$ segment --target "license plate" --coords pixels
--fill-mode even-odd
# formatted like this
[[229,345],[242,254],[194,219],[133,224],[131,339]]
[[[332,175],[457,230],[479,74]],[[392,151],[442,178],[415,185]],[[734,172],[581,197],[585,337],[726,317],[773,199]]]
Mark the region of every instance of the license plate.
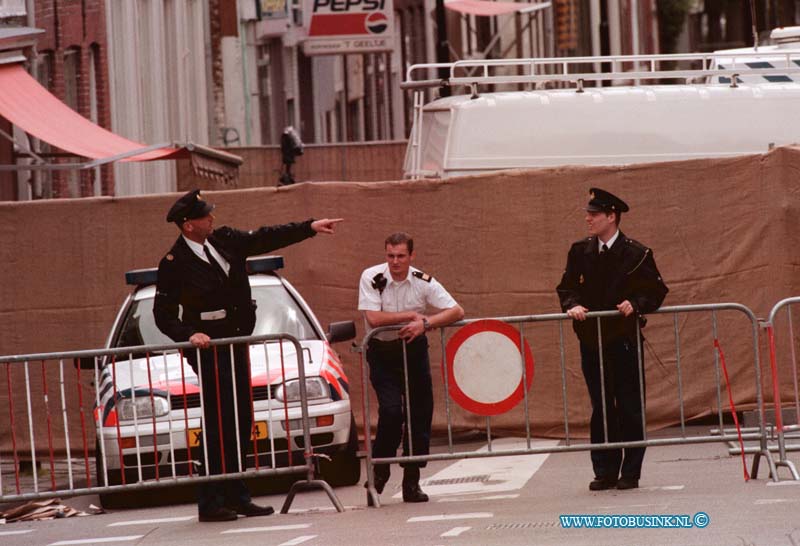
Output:
[[[266,422],[255,422],[255,428],[254,435],[251,436],[251,440],[260,440],[268,438],[268,430]],[[201,428],[193,428],[189,430],[189,447],[196,447],[200,445],[203,437]]]

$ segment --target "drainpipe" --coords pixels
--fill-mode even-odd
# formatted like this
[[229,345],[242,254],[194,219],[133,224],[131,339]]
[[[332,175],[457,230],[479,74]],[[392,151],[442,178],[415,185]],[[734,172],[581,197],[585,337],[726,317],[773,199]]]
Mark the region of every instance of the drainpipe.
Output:
[[[34,0],[26,0],[26,14],[27,26],[30,28],[35,28]],[[31,61],[30,71],[33,77],[37,79],[37,73],[36,60],[38,56],[38,52],[35,43],[31,49]]]
[[248,76],[248,70],[249,66],[247,56],[246,37],[246,28],[242,17],[240,4],[241,0],[237,1],[237,14],[242,62],[242,76],[243,94],[245,114],[244,124],[245,136],[245,145],[251,145],[251,115],[250,94]]

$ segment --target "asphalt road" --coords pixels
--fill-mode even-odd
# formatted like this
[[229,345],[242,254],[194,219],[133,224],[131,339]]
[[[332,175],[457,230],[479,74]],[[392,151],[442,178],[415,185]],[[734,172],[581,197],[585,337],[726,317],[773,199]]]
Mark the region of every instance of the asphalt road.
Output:
[[[724,446],[717,444],[653,447],[647,453],[639,490],[592,492],[588,490],[591,473],[587,452],[436,462],[423,471],[423,489],[432,496],[426,504],[405,504],[400,497],[400,470],[396,470],[381,498],[381,508],[367,508],[364,488],[359,485],[335,490],[346,511],[338,514],[324,492],[300,492],[289,513],[225,523],[198,523],[193,503],[110,511],[93,516],[0,525],[0,543],[4,546],[101,544],[160,545],[191,544],[195,546],[235,543],[239,545],[399,545],[530,545],[534,544],[605,545],[675,545],[800,546],[800,482],[791,481],[785,469],[781,471],[782,482],[768,482],[766,464],[762,464],[759,478],[744,482],[741,458],[729,457]],[[687,516],[686,521],[706,523],[698,513],[708,515],[705,528],[566,528],[559,516],[574,515],[609,516],[599,521],[613,523],[613,515]],[[69,505],[81,510],[98,501],[96,495],[63,500]],[[282,507],[285,493],[256,497],[258,503]],[[790,459],[800,466],[800,456],[792,453]],[[153,492],[151,498],[163,500],[163,493]],[[485,446],[476,442],[468,447],[477,450]]]

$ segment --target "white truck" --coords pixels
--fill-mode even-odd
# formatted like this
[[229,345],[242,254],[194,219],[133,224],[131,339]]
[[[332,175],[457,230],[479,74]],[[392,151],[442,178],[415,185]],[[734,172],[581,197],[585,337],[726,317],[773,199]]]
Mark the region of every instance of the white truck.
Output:
[[[773,147],[800,142],[800,28],[780,30],[781,43],[772,46],[698,54],[461,61],[447,65],[413,65],[403,86],[414,91],[414,123],[405,158],[404,173],[405,178],[450,177],[498,170],[573,165],[616,165],[764,153]],[[442,85],[458,90],[465,88],[469,92],[424,103],[425,89]],[[483,92],[486,86],[521,86],[528,90]],[[430,73],[444,66],[449,72],[448,79],[427,79]],[[691,64],[691,69],[675,68]]]

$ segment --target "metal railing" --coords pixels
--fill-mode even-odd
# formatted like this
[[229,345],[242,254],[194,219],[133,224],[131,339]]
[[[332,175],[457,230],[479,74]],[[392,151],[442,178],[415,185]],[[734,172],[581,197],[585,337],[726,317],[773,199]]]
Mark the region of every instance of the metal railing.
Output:
[[[97,493],[101,495],[222,480],[305,473],[307,478],[292,485],[281,511],[287,513],[297,492],[309,489],[323,489],[338,512],[344,509],[327,481],[316,479],[316,455],[311,434],[303,348],[297,339],[288,334],[212,339],[215,386],[222,474],[212,473],[209,452],[207,415],[203,390],[204,367],[213,363],[201,357],[201,350],[188,343],[127,347],[114,349],[0,356],[0,377],[6,380],[14,475],[10,488],[0,460],[0,502],[17,501]],[[231,396],[235,430],[240,432],[240,398],[249,393],[252,446],[241,445],[241,434],[236,433],[236,468],[226,468],[221,398]],[[293,351],[297,372],[298,394],[292,401],[286,391],[286,357]],[[264,384],[254,385],[250,351],[263,350],[266,370]],[[230,393],[220,389],[220,367],[229,362],[232,387]],[[94,385],[94,412],[89,412],[90,398],[80,368],[92,373],[90,380]],[[272,379],[269,370],[270,349],[279,356],[279,383]],[[247,385],[237,385],[235,366],[247,365]],[[45,422],[34,422],[33,405],[44,406]],[[27,434],[17,434],[16,416],[24,414]],[[31,479],[20,479],[20,465],[30,461]],[[50,474],[49,487],[39,476],[38,467],[46,465]],[[42,383],[33,389],[32,372],[39,365]],[[57,395],[53,394],[48,382],[57,368]],[[196,376],[183,360],[193,356],[198,368]],[[238,345],[247,355],[246,362],[237,361],[234,352]],[[66,481],[56,479],[56,468],[66,467]],[[24,409],[18,404],[20,382],[24,387]],[[47,450],[40,448],[37,441],[46,436]],[[94,479],[89,454],[95,450]],[[275,397],[278,388],[284,387],[283,401]],[[68,415],[79,415],[79,424],[71,423]],[[230,359],[220,359],[221,351],[230,351]],[[70,440],[77,435],[81,443],[76,448]],[[94,428],[87,421],[87,412],[94,417]],[[75,376],[68,371],[74,363]],[[63,444],[63,452],[54,448]]]
[[[420,89],[445,85],[463,86],[514,84],[528,84],[539,86],[549,83],[569,83],[578,86],[585,82],[605,82],[624,81],[629,84],[647,81],[671,79],[705,83],[711,78],[731,78],[735,83],[735,77],[743,74],[757,76],[799,74],[800,52],[783,52],[755,53],[733,53],[662,54],[508,59],[463,60],[452,63],[428,63],[411,65],[407,70],[405,82],[401,84],[404,89]],[[430,71],[445,68],[451,72],[446,79],[430,79],[426,76]],[[772,66],[752,68],[746,63],[763,60],[768,57]],[[677,63],[696,63],[700,68],[678,68]],[[501,70],[523,72],[514,75],[492,73]]]
[[[409,456],[372,458],[369,398],[366,394],[369,383],[369,378],[364,356],[371,340],[379,333],[399,329],[397,325],[377,328],[368,333],[355,350],[361,354],[362,379],[365,391],[363,408],[366,451],[368,493],[371,505],[380,506],[378,495],[374,487],[374,464],[419,462],[580,451],[702,443],[733,442],[756,441],[758,446],[753,452],[751,477],[757,477],[761,457],[766,458],[772,479],[777,481],[776,467],[767,445],[758,348],[758,321],[750,309],[734,302],[721,304],[669,306],[658,310],[653,315],[671,315],[673,320],[675,368],[677,397],[674,415],[680,426],[680,434],[655,438],[648,437],[645,407],[642,344],[639,337],[638,358],[642,423],[642,440],[596,443],[574,442],[570,432],[568,414],[566,356],[563,323],[573,321],[565,313],[483,318],[461,321],[439,329],[443,367],[448,360],[446,331],[484,320],[490,320],[517,325],[520,342],[520,374],[523,386],[527,384],[525,358],[523,348],[525,344],[524,325],[536,323],[557,322],[560,362],[564,441],[562,445],[550,446],[534,446],[532,440],[529,401],[527,389],[523,387],[525,447],[510,449],[493,448],[490,417],[486,416],[487,451],[458,451],[453,440],[453,427],[451,411],[452,388],[448,381],[448,374],[444,373],[444,401],[447,424],[447,446],[445,452],[425,455],[414,454],[413,445],[409,445]],[[685,405],[682,381],[681,338],[678,326],[678,315],[690,313],[710,313],[710,333],[713,339],[713,368],[716,385],[716,412],[719,417],[719,430],[705,435],[687,435]],[[760,424],[751,430],[728,430],[723,427],[723,415],[726,411],[721,389],[723,375],[729,388],[728,376],[718,332],[718,312],[731,311],[744,316],[751,337],[752,373],[747,380],[752,382],[755,392]],[[587,320],[597,320],[598,332],[602,332],[601,318],[619,316],[618,311],[587,312]],[[608,439],[608,419],[603,404],[604,438]],[[411,437],[411,425],[406,407],[405,435]],[[403,363],[407,378],[407,353],[403,342]],[[603,350],[599,349],[601,377],[603,373]],[[411,398],[407,382],[405,388],[406,406]],[[606,400],[605,381],[600,381],[602,396]],[[730,410],[735,418],[736,410],[731,406]],[[602,333],[598,340],[602,348]],[[749,478],[745,467],[745,478]]]
[[[772,394],[775,424],[775,429],[777,436],[777,449],[779,458],[775,465],[787,468],[794,480],[800,480],[800,476],[793,462],[787,459],[787,451],[800,451],[800,443],[789,444],[787,439],[800,439],[800,388],[798,378],[798,364],[795,346],[796,342],[793,328],[792,305],[800,303],[800,297],[791,297],[780,301],[772,309],[767,320],[763,325],[768,338],[772,384]],[[791,380],[795,420],[794,424],[784,424],[781,389],[781,376],[778,362],[776,345],[775,322],[780,313],[785,310],[787,320],[787,339],[789,350],[789,370],[791,374]]]

